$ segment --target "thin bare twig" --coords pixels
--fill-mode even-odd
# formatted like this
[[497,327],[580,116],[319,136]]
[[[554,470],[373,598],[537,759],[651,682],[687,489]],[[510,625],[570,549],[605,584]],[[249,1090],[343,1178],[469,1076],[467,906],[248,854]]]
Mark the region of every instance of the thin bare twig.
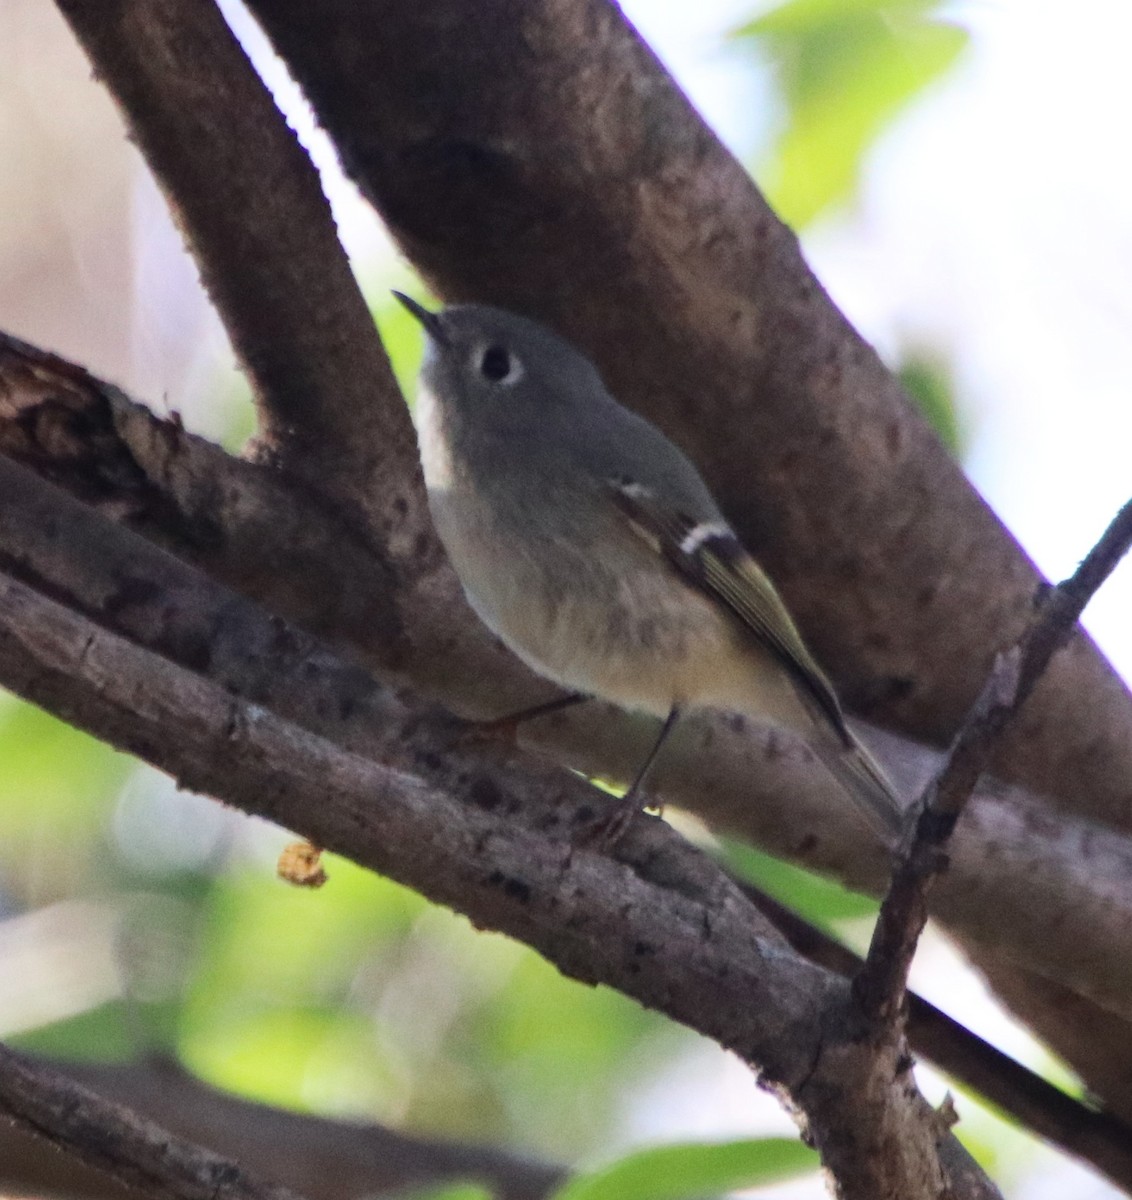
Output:
[[0,1112],[90,1165],[123,1182],[143,1189],[150,1200],[302,1200],[296,1192],[252,1178],[235,1162],[181,1138],[124,1107],[107,1100],[54,1071],[0,1046]]
[[[917,994],[908,993],[907,1036],[914,1051],[1042,1139],[1095,1168],[1120,1187],[1132,1192],[1132,1128],[1114,1116],[1088,1107],[982,1039]],[[759,888],[746,882],[740,884],[748,897],[776,925],[798,952],[819,964],[850,978],[862,967],[862,958]]]
[[1000,736],[1035,688],[1053,656],[1071,634],[1085,606],[1132,545],[1132,500],[1125,504],[1072,576],[1041,597],[1038,614],[1017,645],[998,656],[982,693],[958,732],[941,771],[925,790],[910,844],[901,854],[879,914],[865,963],[854,982],[854,997],[869,1020],[895,1025],[903,1009],[908,971],[927,916],[926,892],[933,877],[947,865],[942,851],[982,773],[989,768]]

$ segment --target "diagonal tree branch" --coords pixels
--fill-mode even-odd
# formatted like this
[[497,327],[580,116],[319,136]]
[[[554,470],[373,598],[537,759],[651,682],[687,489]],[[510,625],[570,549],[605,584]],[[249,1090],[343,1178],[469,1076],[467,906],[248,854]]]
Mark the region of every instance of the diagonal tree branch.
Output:
[[[329,509],[338,525],[375,560],[348,591],[381,607],[380,648],[386,663],[413,660],[419,677],[467,640],[474,656],[504,657],[475,624],[419,623],[422,601],[436,614],[463,609],[462,593],[445,560],[428,517],[411,420],[342,247],[316,171],[216,7],[196,0],[59,0],[59,7],[113,96],[163,190],[258,398],[265,457],[298,485],[303,506]],[[366,580],[377,572],[383,586],[370,592]]]
[[[288,628],[185,564],[99,516],[15,464],[0,458],[0,563],[28,583],[66,602],[104,626],[182,665],[196,668],[229,692],[265,705],[344,746],[418,774],[450,791],[484,767],[483,756],[451,744],[443,719],[430,721],[395,705],[363,671],[338,663],[303,633]],[[939,1037],[943,1015],[936,1013],[926,1055],[947,1070],[956,1062],[960,1079],[971,1082],[963,1067],[973,1061],[982,1065],[979,1088],[1026,1124],[1036,1112],[1037,1130],[1075,1153],[1089,1140],[1068,1141],[1067,1129],[1090,1128],[1091,1113],[1050,1089],[1043,1093],[1041,1079],[1021,1080],[1029,1074],[955,1025]],[[495,789],[517,786],[503,781],[505,770],[526,778],[534,765],[521,754],[494,754]],[[829,945],[818,961],[845,975],[853,973],[843,959],[828,960]],[[781,929],[784,909],[769,914]],[[762,896],[755,901],[764,912],[770,901]],[[795,917],[790,938],[794,943],[799,925]],[[913,1047],[919,1050],[917,1030],[913,1025]],[[1132,1185],[1132,1162],[1126,1179]]]
[[993,1189],[963,1156],[911,1082],[903,1057],[878,1062],[862,1041],[845,985],[790,951],[732,884],[658,821],[641,818],[632,833],[649,874],[575,847],[563,835],[589,816],[600,795],[566,775],[509,796],[469,778],[454,796],[401,771],[351,753],[103,630],[11,579],[0,581],[0,680],[64,718],[174,773],[183,786],[209,793],[293,829],[465,913],[477,924],[519,936],[578,979],[607,983],[715,1038],[744,1057],[798,1114],[845,1197],[934,1196],[947,1185],[956,1197],[994,1195]]
[[[1128,895],[1132,851],[1118,835],[1047,820],[1040,805],[992,787],[958,835],[950,878],[935,892],[935,912],[953,927],[1013,959],[1048,971],[1118,1007],[1132,989],[1119,964],[1132,961],[1132,895]],[[131,539],[8,462],[1,469],[0,547],[10,568],[53,595],[61,594],[97,619],[192,667],[198,644],[214,630],[228,629],[227,645],[243,650],[258,643],[234,618],[229,596],[210,600],[202,612],[204,581],[174,558],[147,555],[145,542]],[[175,546],[230,577],[256,594],[255,558],[263,558],[262,578],[279,578],[282,587],[306,587],[311,575],[331,606],[345,593],[349,604],[367,560],[330,521],[322,534],[311,528],[311,512],[259,469],[231,460],[207,444],[172,429],[119,398],[132,437],[118,446],[124,454],[140,442],[162,446],[161,481],[184,478],[167,504],[202,492],[196,480],[209,480],[206,496],[240,497],[234,513],[210,505],[182,509],[181,521],[221,531],[204,540],[180,539]],[[803,861],[836,872],[856,887],[880,890],[883,876],[844,858],[855,828],[833,839],[832,812],[813,811],[815,837],[807,835],[808,809],[836,801],[820,769],[774,753],[773,742],[756,742],[719,721],[702,732],[703,743],[681,743],[663,781],[667,797],[695,808],[714,802],[721,822],[736,824],[726,805],[746,820],[739,828],[787,854],[808,845]],[[585,755],[570,742],[569,726],[545,725],[568,736],[558,749],[567,761],[581,762],[608,777],[637,753],[633,727],[606,712],[586,718],[572,742],[589,737]],[[243,694],[258,696],[266,662],[226,661],[217,645],[211,651],[217,677],[232,686],[224,671],[237,671]],[[48,445],[63,445],[60,417],[17,404],[16,432],[43,425],[54,429]],[[276,587],[265,596],[303,620],[311,610]],[[323,684],[345,707],[357,688],[357,677]],[[143,504],[137,491],[113,494],[114,506]],[[295,569],[272,576],[270,567],[287,551]],[[83,406],[73,415],[79,427],[89,427],[92,409]],[[60,404],[59,379],[50,375],[43,385]],[[84,486],[92,492],[110,467],[103,463],[102,473]],[[354,620],[374,611],[368,595]],[[24,441],[21,452],[42,468]],[[179,614],[181,626],[170,625],[169,612]]]
[[365,513],[377,547],[390,538],[389,520],[396,505],[405,537],[411,509],[421,510],[412,427],[366,305],[355,282],[315,169],[214,4],[172,0],[60,0],[59,7],[122,111],[133,137],[166,195],[256,395],[266,443],[292,473],[311,481],[348,510]]
[[995,749],[1010,723],[1026,703],[1053,658],[1072,633],[1085,606],[1132,546],[1132,503],[1127,502],[1074,573],[1044,598],[1038,615],[1019,644],[999,657],[976,705],[961,728],[939,774],[924,792],[910,844],[901,854],[879,914],[865,964],[854,980],[854,994],[869,1020],[897,1024],[903,1010],[908,971],[927,918],[927,892],[934,876],[947,867],[943,851],[982,774],[990,768]]
[[154,1200],[302,1200],[297,1194],[279,1186],[266,1184],[248,1175],[237,1163],[175,1136],[151,1122],[69,1080],[41,1064],[32,1062],[0,1045],[0,1109],[4,1115],[53,1142],[56,1146],[124,1183],[143,1189]]
[[[235,1097],[207,1086],[166,1061],[124,1065],[57,1064],[59,1072],[115,1104],[122,1105],[177,1135],[240,1163],[243,1170],[274,1179],[314,1200],[345,1200],[446,1181],[475,1180],[491,1188],[500,1200],[541,1200],[564,1180],[565,1172],[489,1148],[424,1140],[364,1122],[342,1121],[283,1111]],[[7,1193],[64,1195],[82,1200],[127,1200],[137,1193],[115,1184],[105,1173],[58,1152],[56,1146],[14,1124],[0,1123],[0,1185]],[[23,1064],[33,1071],[39,1065],[24,1057]]]
[[[312,605],[322,593],[332,629],[336,604],[353,599],[356,574],[368,561],[343,531],[262,468],[237,461],[147,412],[69,365],[10,343],[0,346],[0,444],[112,513],[168,540],[178,551],[248,589],[314,625]],[[1049,821],[1031,799],[993,787],[963,824],[954,846],[953,869],[933,896],[937,914],[994,948],[997,963],[1026,949],[1028,961],[1081,985],[1121,987],[1111,965],[1129,933],[1132,902],[1120,903],[1132,870],[1132,852],[1118,835]],[[0,540],[4,562],[26,580],[75,605],[101,623],[190,666],[199,665],[202,631],[233,630],[210,651],[217,678],[248,696],[259,696],[266,660],[225,657],[233,646],[242,651],[275,643],[240,625],[228,593],[199,608],[208,593],[193,572],[88,511],[9,463],[1,471]],[[695,808],[713,800],[719,821],[729,823],[728,802],[746,818],[746,829],[780,851],[833,871],[855,885],[880,889],[883,877],[844,857],[858,831],[831,834],[832,812],[813,827],[829,836],[813,838],[805,832],[806,802],[826,802],[822,773],[718,722],[704,730],[704,741],[675,746],[677,774],[663,779],[668,798]],[[631,725],[604,710],[572,733],[569,723],[548,725],[566,761],[581,761],[577,743],[588,738],[589,763],[608,778],[636,752]],[[332,696],[326,711],[359,711],[356,673],[337,682],[322,674],[316,682]],[[387,751],[396,754],[405,723],[385,710],[369,727],[388,729]],[[363,631],[367,607],[345,613]],[[273,570],[282,555],[297,569]],[[435,758],[436,745],[423,745],[418,752]]]
[[[303,635],[269,620],[263,613],[181,563],[95,515],[10,462],[0,459],[0,560],[32,584],[61,596],[101,623],[184,665],[207,663],[207,676],[236,694],[263,703],[346,746],[413,770],[447,748],[416,719],[408,731],[366,675],[352,667],[340,667]],[[457,751],[448,752],[444,772],[430,771],[430,778],[448,788],[480,764]],[[994,1073],[986,1072],[992,1097],[1012,1112],[1011,1094],[993,1091]],[[67,531],[57,542],[43,532]],[[944,1054],[941,1064],[947,1070],[949,1056]],[[1048,1122],[1040,1130],[1048,1137]]]
[[[852,711],[930,744],[947,745],[978,693],[998,647],[1022,634],[1039,580],[1035,570],[907,401],[893,376],[830,301],[802,258],[796,236],[777,220],[740,164],[720,144],[622,14],[609,0],[506,0],[476,9],[473,35],[465,0],[330,0],[313,8],[303,0],[249,0],[254,12],[337,144],[344,165],[431,285],[446,299],[496,303],[541,319],[571,337],[595,358],[615,396],[653,419],[689,451],[744,540],[765,564]],[[1082,634],[1052,671],[1001,755],[1000,777],[1052,795],[1061,808],[1132,829],[1126,781],[1132,774],[1132,698]]]

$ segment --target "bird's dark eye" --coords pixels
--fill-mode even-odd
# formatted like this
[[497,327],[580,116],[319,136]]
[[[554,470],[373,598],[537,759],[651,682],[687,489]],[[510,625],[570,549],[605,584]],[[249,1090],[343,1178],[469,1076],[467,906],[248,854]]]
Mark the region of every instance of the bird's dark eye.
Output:
[[480,360],[479,370],[484,377],[493,382],[499,382],[505,380],[512,372],[512,357],[504,346],[496,344],[491,344],[485,349]]

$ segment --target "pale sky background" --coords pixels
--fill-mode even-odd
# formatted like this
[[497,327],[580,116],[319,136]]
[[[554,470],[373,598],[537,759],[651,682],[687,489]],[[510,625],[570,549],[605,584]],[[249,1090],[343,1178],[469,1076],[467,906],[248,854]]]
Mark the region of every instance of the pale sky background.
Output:
[[[950,11],[973,35],[962,63],[898,122],[869,157],[860,197],[853,209],[805,237],[805,249],[818,275],[862,333],[886,356],[910,340],[939,349],[952,366],[968,437],[967,467],[974,482],[1043,570],[1058,579],[1069,572],[1132,490],[1132,141],[1128,129],[1132,106],[1132,5],[1126,0],[1004,0],[955,4]],[[90,313],[87,340],[63,341],[48,307],[23,309],[11,322],[3,308],[18,295],[11,278],[0,281],[0,326],[89,363],[141,395],[185,410],[199,428],[212,421],[199,398],[217,395],[217,357],[231,361],[153,184],[137,170],[126,207],[137,238],[122,286],[138,299],[125,353],[97,331],[119,308],[103,272],[122,274],[121,253],[69,239],[63,219],[52,245],[91,291],[71,301]],[[768,79],[723,47],[723,32],[753,14],[751,0],[628,0],[623,6],[717,131],[746,162],[752,160],[776,121]],[[749,1074],[735,1063],[720,1076],[719,1055],[703,1055],[673,1070],[640,1102],[631,1133],[645,1140],[793,1128],[769,1098],[755,1101]],[[922,949],[914,981],[931,999],[1029,1063],[1043,1060],[1029,1038],[998,1012],[976,979],[937,938]],[[391,254],[372,213],[338,173],[325,139],[314,130],[279,65],[254,55],[325,174],[344,241],[369,276],[372,263]],[[1089,609],[1085,621],[1124,676],[1132,675],[1132,565],[1123,566]],[[1086,1173],[1046,1155],[1007,1194],[1027,1200],[1097,1200],[1117,1194]],[[62,214],[97,209],[99,180],[110,176],[106,150],[66,191],[51,193]],[[17,7],[40,20],[53,6],[0,1],[0,46]],[[37,33],[25,54],[30,79],[48,78]],[[24,211],[4,202],[11,176],[0,180],[0,207],[9,231],[17,231]],[[764,1194],[797,1199],[826,1194],[812,1181]],[[67,46],[59,59],[81,84],[90,74]],[[79,87],[79,104],[96,124],[101,100]],[[256,35],[231,7],[229,13],[254,52]],[[56,119],[49,88],[42,101],[43,128]],[[969,1129],[981,1121],[960,1101]],[[944,1089],[924,1073],[933,1098]],[[8,135],[0,103],[0,142]]]

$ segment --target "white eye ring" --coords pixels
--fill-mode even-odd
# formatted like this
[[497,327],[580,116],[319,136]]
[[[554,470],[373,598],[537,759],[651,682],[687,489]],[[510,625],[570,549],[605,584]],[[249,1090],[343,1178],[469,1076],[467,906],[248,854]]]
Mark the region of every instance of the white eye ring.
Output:
[[489,382],[507,386],[515,384],[525,373],[522,363],[514,353],[501,343],[493,342],[478,349],[475,355],[474,368],[481,377]]

